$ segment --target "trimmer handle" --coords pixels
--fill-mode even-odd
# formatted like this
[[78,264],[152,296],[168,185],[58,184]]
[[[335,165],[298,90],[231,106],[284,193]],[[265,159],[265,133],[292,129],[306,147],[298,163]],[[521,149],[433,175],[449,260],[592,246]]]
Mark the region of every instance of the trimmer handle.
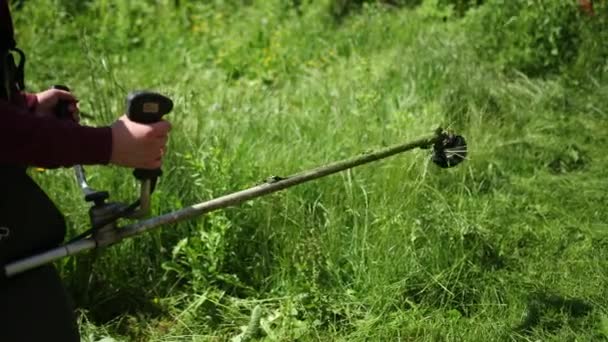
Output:
[[[172,100],[165,96],[157,93],[146,91],[134,91],[129,94],[127,98],[126,109],[127,117],[132,121],[140,123],[152,123],[160,121],[164,115],[168,114],[172,110],[173,106]],[[162,171],[159,167],[158,169],[136,169],[134,172],[134,176],[139,180],[151,180],[154,185],[156,178],[162,175]]]
[[165,96],[157,93],[146,91],[135,91],[130,93],[127,98],[127,115],[130,120],[140,123],[152,123],[160,121],[164,115],[169,113],[173,109],[173,104],[172,100]]

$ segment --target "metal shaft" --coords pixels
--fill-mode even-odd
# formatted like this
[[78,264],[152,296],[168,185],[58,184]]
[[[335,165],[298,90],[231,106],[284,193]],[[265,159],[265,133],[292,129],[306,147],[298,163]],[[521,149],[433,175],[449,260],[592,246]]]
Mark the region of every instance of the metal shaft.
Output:
[[306,171],[281,179],[264,183],[259,185],[187,207],[176,211],[128,225],[120,229],[119,236],[121,239],[137,235],[161,225],[178,222],[219,209],[236,205],[252,199],[320,178],[358,166],[389,157],[415,148],[431,146],[437,138],[437,136],[432,136],[408,143],[389,147],[381,150]]
[[[271,179],[265,183],[187,207],[176,211],[128,225],[118,229],[115,240],[110,243],[115,244],[123,239],[135,236],[162,225],[182,221],[220,209],[236,205],[252,199],[320,178],[358,166],[382,159],[417,148],[428,148],[441,138],[439,129],[437,134],[406,143],[389,147],[376,151],[309,170],[284,178],[277,178]],[[77,254],[84,251],[96,248],[99,244],[91,237],[61,246],[43,253],[7,264],[5,268],[5,275],[9,277],[30,269],[46,264],[67,256]]]

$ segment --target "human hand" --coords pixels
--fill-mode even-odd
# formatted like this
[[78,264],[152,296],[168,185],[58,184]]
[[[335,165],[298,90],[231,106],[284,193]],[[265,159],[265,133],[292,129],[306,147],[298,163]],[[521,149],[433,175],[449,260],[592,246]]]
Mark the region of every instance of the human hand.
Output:
[[168,134],[171,128],[171,124],[167,121],[162,120],[151,124],[142,124],[130,120],[124,115],[111,125],[112,135],[112,151],[110,163],[117,165],[133,168],[152,169],[160,168],[163,156],[166,151],[166,144],[168,140]]
[[79,111],[77,105],[78,100],[74,95],[67,91],[56,89],[49,89],[35,94],[38,102],[37,106],[35,108],[35,114],[39,116],[50,117],[55,115],[56,108],[60,101],[68,101],[68,110],[72,115],[73,120],[77,122],[79,121]]

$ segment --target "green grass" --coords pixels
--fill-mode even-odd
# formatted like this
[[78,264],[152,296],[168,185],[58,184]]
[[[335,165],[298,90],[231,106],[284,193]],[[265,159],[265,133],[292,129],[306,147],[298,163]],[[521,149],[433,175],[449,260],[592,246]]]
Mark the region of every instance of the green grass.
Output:
[[[238,6],[229,1],[175,6],[173,1],[99,1],[76,2],[47,0],[27,3],[15,15],[19,44],[28,54],[28,88],[36,91],[60,82],[69,85],[81,100],[81,109],[94,115],[91,125],[107,125],[122,112],[128,90],[145,88],[159,90],[175,99],[170,150],[153,204],[155,213],[163,213],[256,184],[270,175],[286,175],[373,149],[413,139],[443,125],[464,134],[470,145],[469,161],[454,169],[441,170],[430,164],[425,151],[417,151],[352,170],[180,224],[173,225],[91,255],[63,261],[60,267],[81,311],[81,331],[84,340],[228,341],[252,335],[251,312],[259,306],[261,321],[255,339],[270,341],[312,340],[493,341],[595,341],[608,339],[608,248],[605,142],[608,83],[602,73],[587,68],[598,47],[586,40],[578,60],[555,71],[556,59],[550,59],[550,74],[533,77],[513,68],[509,53],[491,58],[477,49],[485,33],[477,26],[488,13],[484,7],[459,19],[433,7],[432,1],[417,9],[390,9],[369,5],[338,23],[330,17],[326,4],[303,5],[301,16],[280,1],[255,1],[251,6]],[[72,236],[88,227],[86,207],[68,169],[35,174],[66,215]],[[92,186],[110,191],[113,199],[132,200],[136,187],[129,170],[99,166],[87,168]],[[594,70],[607,70],[601,61]]]

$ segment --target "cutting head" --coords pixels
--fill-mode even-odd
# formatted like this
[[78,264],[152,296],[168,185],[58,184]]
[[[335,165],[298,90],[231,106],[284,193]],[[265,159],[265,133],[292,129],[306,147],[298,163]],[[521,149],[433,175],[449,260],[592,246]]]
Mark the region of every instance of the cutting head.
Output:
[[467,158],[467,146],[464,137],[452,133],[447,131],[440,131],[438,139],[433,146],[432,161],[441,168],[449,168],[457,165]]

